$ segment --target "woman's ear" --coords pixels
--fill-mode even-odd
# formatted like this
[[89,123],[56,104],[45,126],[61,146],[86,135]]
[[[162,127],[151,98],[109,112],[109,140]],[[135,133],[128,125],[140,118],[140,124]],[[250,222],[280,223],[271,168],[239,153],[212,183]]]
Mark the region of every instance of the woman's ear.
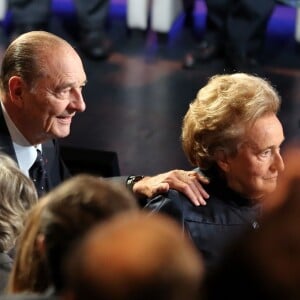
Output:
[[9,80],[8,84],[9,88],[10,97],[12,102],[17,105],[17,106],[22,107],[23,103],[23,99],[24,83],[23,79],[19,76],[12,76]]
[[227,173],[230,169],[230,165],[228,161],[228,155],[225,150],[217,150],[216,154],[215,155],[215,160],[218,166],[223,172]]

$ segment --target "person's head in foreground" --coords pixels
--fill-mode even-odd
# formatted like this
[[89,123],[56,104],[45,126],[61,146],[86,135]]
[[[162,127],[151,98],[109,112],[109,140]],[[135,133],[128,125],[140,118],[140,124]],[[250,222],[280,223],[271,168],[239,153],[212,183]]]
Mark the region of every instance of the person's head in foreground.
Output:
[[[278,300],[285,300],[300,299],[300,237],[299,233],[300,219],[300,170],[299,157],[291,156],[292,160],[287,162],[287,169],[289,169],[286,181],[279,191],[276,201],[276,208],[274,205],[271,211],[264,215],[261,221],[261,225],[259,230],[247,233],[230,248],[219,265],[207,279],[204,285],[204,290],[206,295],[205,299],[209,300],[228,299],[232,300],[237,299],[252,299],[263,300],[267,299]],[[299,153],[299,149],[290,149],[287,153]]]
[[263,200],[265,196],[275,189],[278,175],[285,167],[280,152],[280,147],[284,139],[282,126],[277,116],[280,105],[280,99],[276,91],[267,81],[262,78],[242,73],[214,76],[209,80],[208,84],[199,91],[195,100],[191,103],[188,111],[184,119],[182,133],[182,142],[185,153],[192,164],[203,169],[216,170],[224,179],[230,188],[246,198],[257,202]]
[[110,218],[116,214],[128,210],[138,210],[138,205],[134,197],[125,187],[119,185],[94,176],[81,174],[71,178],[54,189],[41,199],[37,207],[33,209],[29,217],[19,245],[15,260],[13,272],[10,279],[9,292],[20,292],[25,291],[38,292],[42,292],[53,285],[58,294],[64,285],[64,280],[61,274],[61,261],[76,240],[82,236],[93,225]]
[[0,76],[0,82],[3,105],[9,116],[18,129],[31,145],[38,144],[52,138],[59,138],[66,137],[70,131],[70,126],[73,118],[77,112],[81,112],[85,110],[85,104],[82,95],[82,88],[86,82],[86,77],[80,57],[70,44],[63,39],[53,34],[42,31],[33,31],[21,35],[8,46],[3,58]]
[[269,195],[264,203],[264,213],[268,213],[273,210],[281,206],[285,201],[290,190],[295,188],[292,187],[295,182],[300,182],[300,140],[296,138],[296,140],[285,145],[282,155],[285,163],[285,167],[284,172],[280,173],[278,184],[275,191]]
[[153,215],[141,212],[135,213],[130,212],[119,215],[103,224],[94,227],[77,246],[67,259],[65,272],[67,280],[66,288],[62,295],[63,300],[103,299],[110,300],[172,300],[199,299],[199,289],[204,270],[201,258],[190,241],[183,235],[181,229],[174,221],[163,215]]

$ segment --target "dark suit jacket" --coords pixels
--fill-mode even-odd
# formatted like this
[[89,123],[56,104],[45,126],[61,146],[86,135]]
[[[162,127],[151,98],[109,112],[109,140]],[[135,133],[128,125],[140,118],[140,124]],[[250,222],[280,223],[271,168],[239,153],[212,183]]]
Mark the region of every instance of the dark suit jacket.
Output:
[[[56,186],[64,180],[70,177],[70,173],[63,162],[60,156],[59,148],[57,140],[51,140],[42,144],[43,156],[47,162],[46,166],[48,177],[48,182],[49,190]],[[17,158],[14,149],[12,140],[5,122],[3,114],[2,109],[0,109],[0,151],[7,154],[11,157],[17,162]]]

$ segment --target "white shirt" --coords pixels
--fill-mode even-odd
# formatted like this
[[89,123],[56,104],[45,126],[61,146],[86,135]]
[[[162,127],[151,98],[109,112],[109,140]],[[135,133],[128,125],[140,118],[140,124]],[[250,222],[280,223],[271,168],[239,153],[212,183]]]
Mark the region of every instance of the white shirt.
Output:
[[3,115],[11,137],[13,142],[13,146],[16,154],[17,160],[19,167],[23,173],[29,177],[29,170],[35,161],[37,156],[37,149],[42,150],[41,144],[35,145],[31,145],[22,134],[15,125],[9,116],[2,102],[1,103],[2,109],[3,111]]

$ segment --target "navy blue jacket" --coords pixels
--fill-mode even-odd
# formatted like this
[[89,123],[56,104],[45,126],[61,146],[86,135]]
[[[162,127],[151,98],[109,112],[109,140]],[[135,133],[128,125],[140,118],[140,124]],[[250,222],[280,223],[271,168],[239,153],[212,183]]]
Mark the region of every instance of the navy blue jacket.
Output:
[[226,248],[235,239],[248,227],[258,228],[257,218],[260,210],[259,205],[254,205],[248,200],[242,197],[227,187],[226,183],[215,173],[209,174],[210,182],[205,188],[210,195],[206,206],[195,206],[182,194],[174,190],[170,190],[167,194],[158,196],[153,199],[146,205],[146,209],[166,214],[177,220],[180,224],[184,232],[188,234],[200,252],[208,270],[218,262]]

